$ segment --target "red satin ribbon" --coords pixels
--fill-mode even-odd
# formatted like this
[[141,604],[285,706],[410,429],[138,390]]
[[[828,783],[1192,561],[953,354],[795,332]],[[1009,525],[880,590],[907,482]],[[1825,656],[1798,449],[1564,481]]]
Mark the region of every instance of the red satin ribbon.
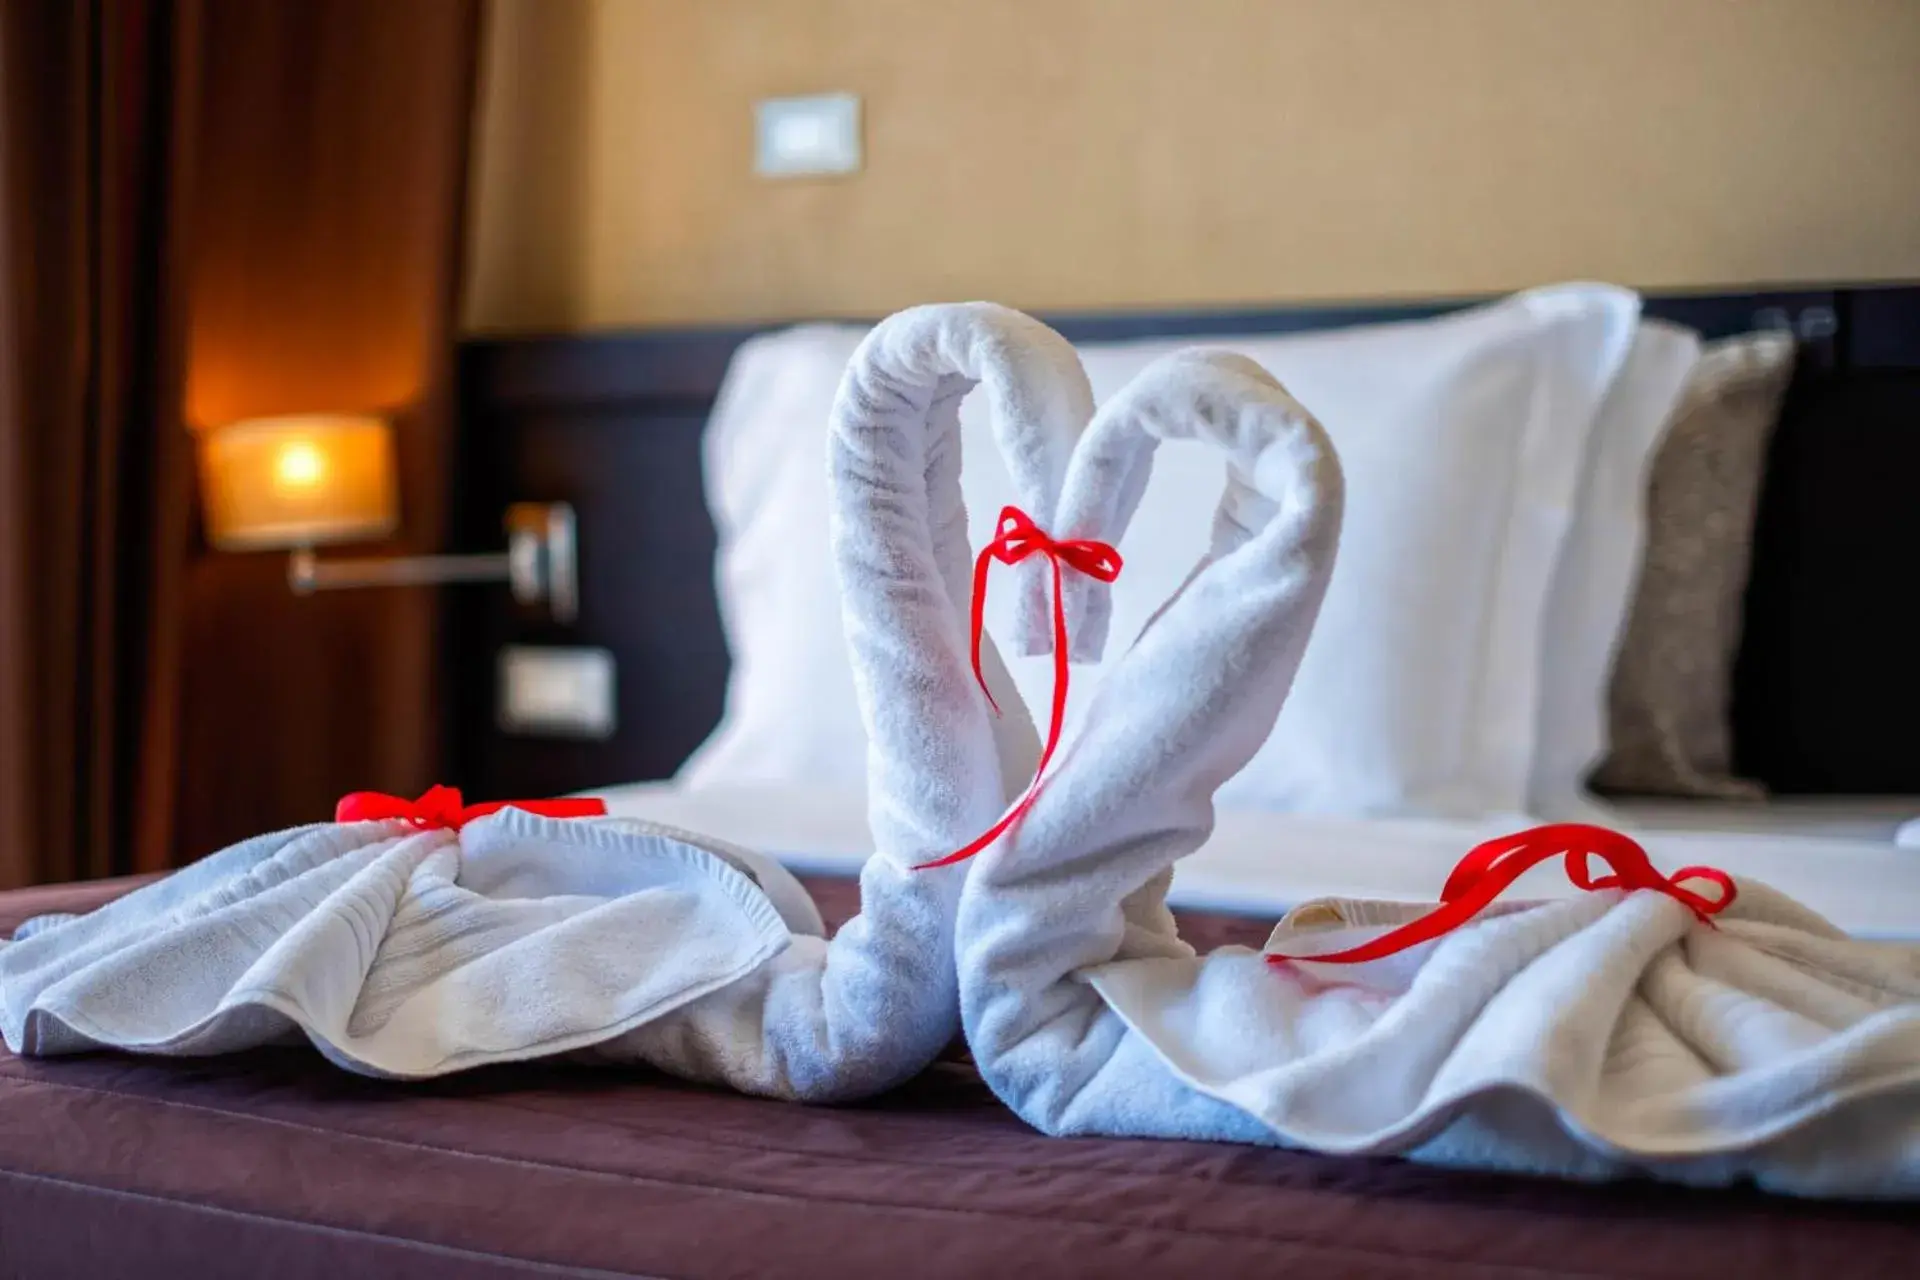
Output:
[[368,821],[399,820],[423,829],[459,829],[470,822],[510,807],[540,816],[559,818],[603,816],[607,813],[604,801],[598,799],[516,800],[491,802],[467,806],[457,788],[435,785],[415,801],[377,792],[356,792],[343,797],[336,806],[335,821],[341,823]]
[[1101,582],[1112,583],[1119,575],[1123,561],[1114,546],[1089,539],[1055,539],[1044,531],[1024,512],[1009,504],[1000,513],[996,535],[976,557],[971,604],[971,661],[976,679],[996,714],[1000,711],[987,686],[980,662],[989,567],[994,560],[1012,567],[1036,553],[1047,557],[1051,567],[1052,591],[1054,681],[1048,733],[1035,772],[1025,792],[994,825],[959,850],[915,868],[922,869],[948,865],[970,858],[1004,834],[1031,807],[1062,732],[1070,681],[1069,639],[1062,594],[1062,564]]
[[[1293,956],[1268,953],[1268,963],[1279,964],[1294,959],[1326,963],[1360,963],[1388,956],[1449,933],[1467,923],[1531,867],[1564,853],[1568,877],[1580,890],[1658,890],[1687,906],[1704,925],[1736,899],[1737,890],[1731,878],[1719,868],[1688,866],[1667,877],[1656,871],[1642,846],[1623,834],[1596,826],[1569,823],[1547,825],[1490,840],[1474,848],[1457,864],[1443,888],[1439,908],[1369,942],[1335,953]],[[1704,880],[1718,887],[1719,897],[1711,899],[1682,886],[1688,880]],[[1588,859],[1597,857],[1613,869],[1611,875],[1592,877]]]

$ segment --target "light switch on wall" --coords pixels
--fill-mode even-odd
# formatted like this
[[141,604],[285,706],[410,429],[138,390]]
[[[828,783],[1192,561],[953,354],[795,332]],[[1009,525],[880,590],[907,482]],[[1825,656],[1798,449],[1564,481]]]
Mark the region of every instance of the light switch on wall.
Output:
[[610,738],[616,726],[615,671],[613,653],[600,647],[506,646],[499,653],[498,724],[505,733],[530,736]]
[[764,99],[756,103],[756,139],[755,170],[760,175],[777,177],[855,173],[861,166],[860,101],[858,95],[839,93],[800,97]]

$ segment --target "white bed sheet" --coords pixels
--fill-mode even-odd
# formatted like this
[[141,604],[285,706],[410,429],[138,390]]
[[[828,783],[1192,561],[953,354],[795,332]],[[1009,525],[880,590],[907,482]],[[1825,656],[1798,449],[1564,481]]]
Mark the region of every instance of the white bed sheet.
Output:
[[[1352,819],[1222,810],[1214,835],[1200,852],[1179,865],[1170,899],[1175,906],[1275,918],[1301,902],[1328,895],[1431,902],[1457,858],[1482,839],[1531,825],[1522,817],[1480,821]],[[1703,863],[1765,881],[1860,937],[1920,939],[1920,848],[1899,847],[1891,838],[1902,808],[1891,801],[1866,810],[1838,805],[1748,807],[1735,818],[1744,830],[1687,828],[1700,814],[1668,815],[1669,806],[1625,805],[1616,824],[1636,835],[1663,869]],[[851,875],[871,850],[862,795],[817,788],[687,789],[662,782],[600,790],[612,813],[681,826],[768,853],[800,873]],[[1511,892],[1530,898],[1576,894],[1556,862],[1527,873]],[[1765,809],[1778,809],[1769,827]]]
[[1904,827],[1908,840],[1920,835],[1914,821],[1920,818],[1920,797],[1778,797],[1759,802],[1674,799],[1629,799],[1594,801],[1607,815],[1595,820],[1642,830],[1746,833],[1862,840],[1900,843]]

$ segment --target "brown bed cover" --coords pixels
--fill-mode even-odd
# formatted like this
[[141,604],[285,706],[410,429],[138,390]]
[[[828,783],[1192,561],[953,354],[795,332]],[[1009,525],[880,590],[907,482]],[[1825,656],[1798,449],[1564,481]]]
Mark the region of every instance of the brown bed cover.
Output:
[[[31,1062],[0,1052],[0,1277],[496,1277],[595,1275],[698,1277],[1194,1276],[1719,1278],[1920,1276],[1920,1206],[1804,1203],[1744,1191],[1703,1193],[1641,1183],[1588,1186],[1214,1144],[1042,1138],[1000,1106],[958,1052],[910,1085],[868,1106],[828,1109],[760,1101],[629,1073],[528,1065],[406,1087],[354,1077],[301,1050],[166,1062],[111,1055]],[[30,914],[96,907],[136,881],[0,893],[0,937]],[[1188,933],[1206,944],[1259,939],[1261,922],[1189,915]],[[831,921],[853,909],[851,882],[812,882]]]

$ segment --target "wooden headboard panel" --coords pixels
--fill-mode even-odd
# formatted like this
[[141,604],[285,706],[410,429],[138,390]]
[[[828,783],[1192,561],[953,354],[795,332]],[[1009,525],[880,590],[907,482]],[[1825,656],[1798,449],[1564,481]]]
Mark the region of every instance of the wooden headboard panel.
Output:
[[[460,443],[454,498],[456,535],[466,549],[497,545],[503,506],[516,499],[572,501],[580,518],[582,609],[576,625],[560,629],[516,608],[502,591],[454,591],[448,598],[449,775],[478,795],[534,795],[669,776],[720,718],[728,660],[712,582],[715,535],[703,501],[700,436],[733,349],[756,329],[724,328],[476,341],[462,347]],[[1791,327],[1803,340],[1802,362],[1768,469],[1735,693],[1736,753],[1741,767],[1784,791],[1920,792],[1920,590],[1920,286],[1649,298],[1647,311],[1717,337],[1764,327]],[[618,731],[605,742],[512,737],[495,728],[496,654],[507,643],[587,644],[609,648],[618,660]],[[1438,305],[1047,317],[1072,341],[1299,331],[1435,314],[1451,308]]]

